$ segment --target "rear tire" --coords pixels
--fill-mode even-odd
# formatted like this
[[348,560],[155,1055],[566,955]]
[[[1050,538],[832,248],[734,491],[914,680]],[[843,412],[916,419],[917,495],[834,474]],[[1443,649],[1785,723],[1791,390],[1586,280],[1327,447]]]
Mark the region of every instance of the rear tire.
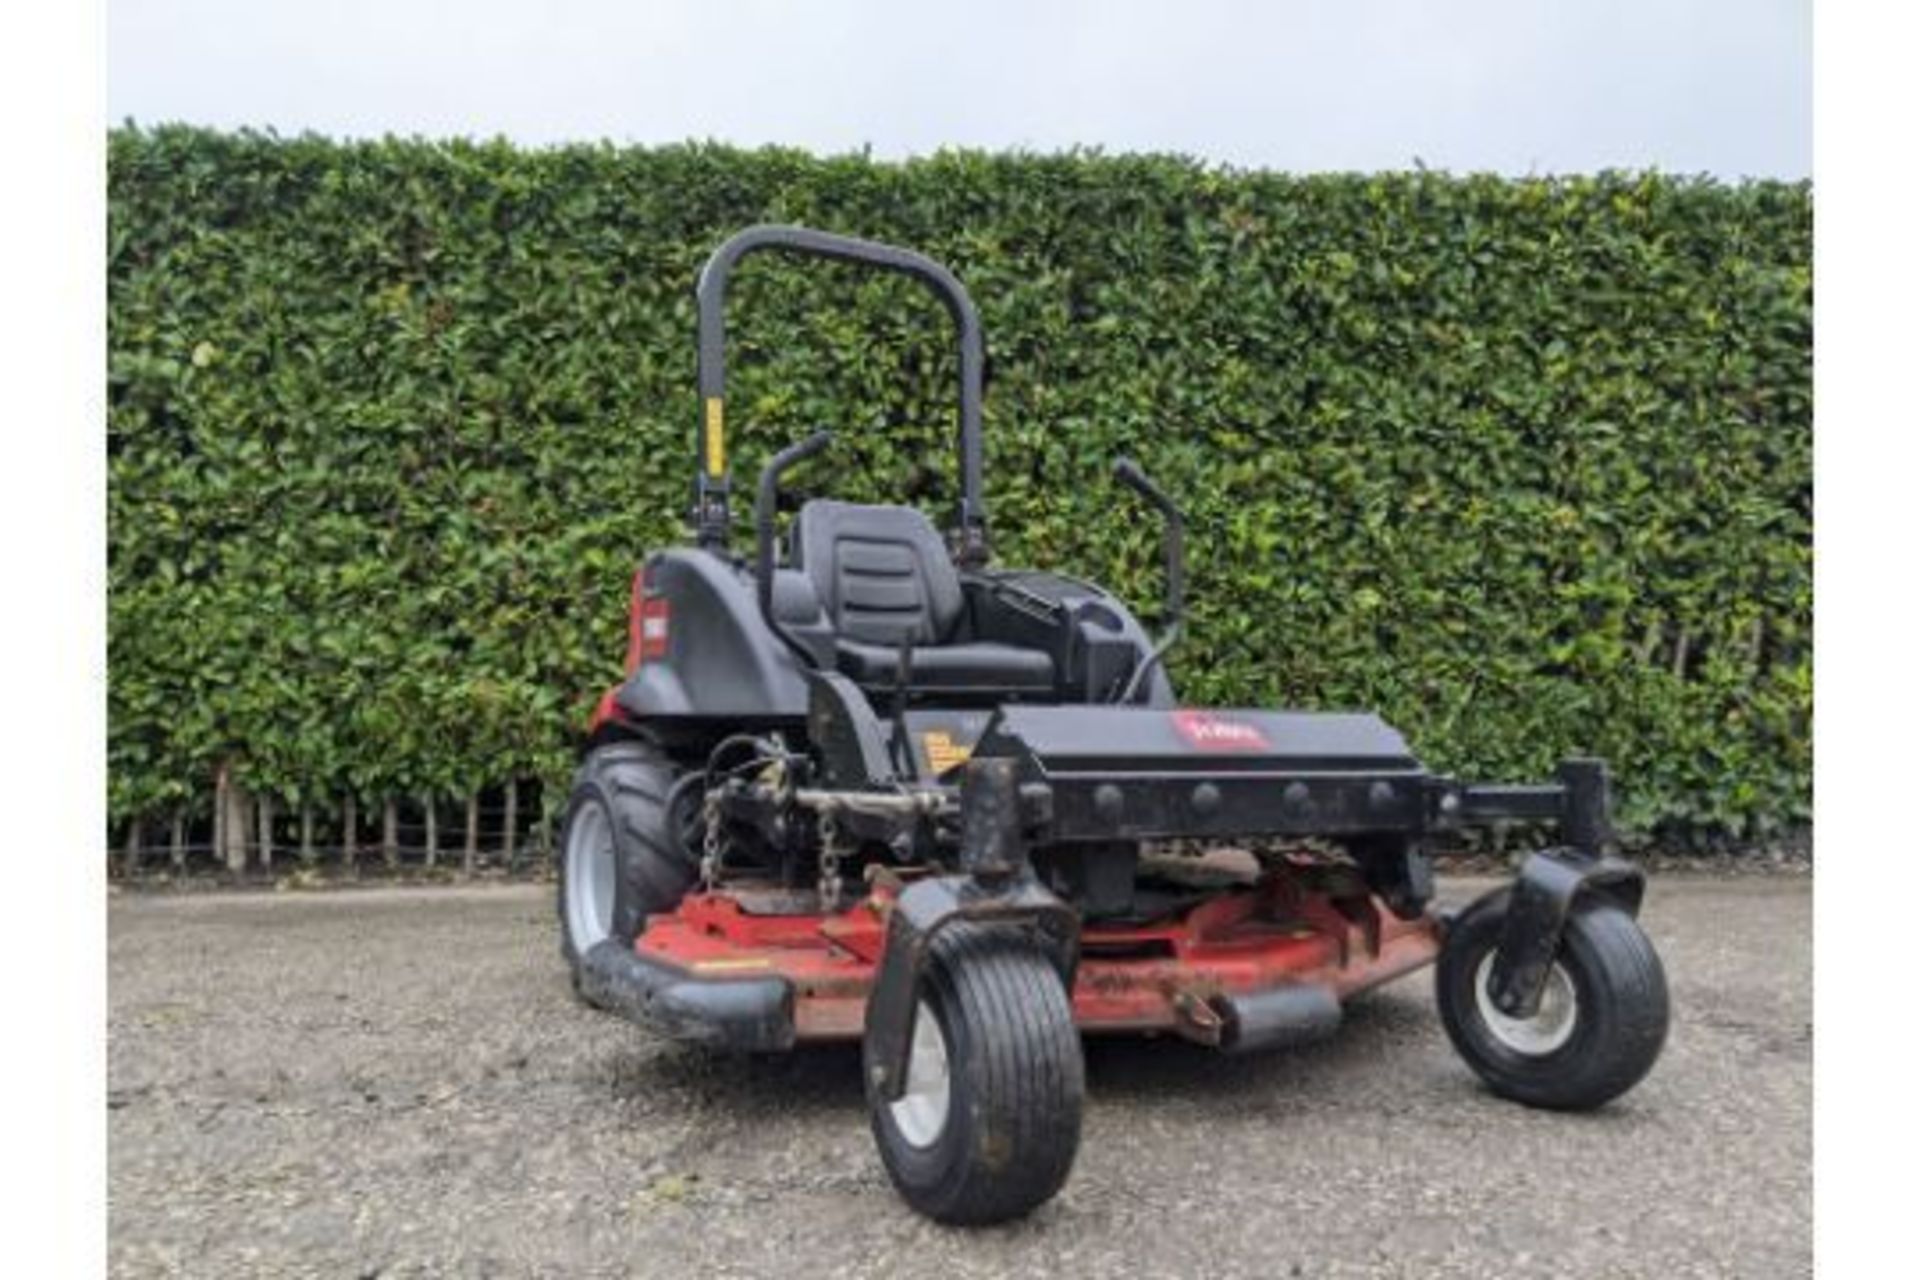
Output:
[[1022,931],[958,922],[936,935],[919,992],[907,1092],[896,1102],[878,1096],[867,1064],[870,1117],[881,1158],[897,1190],[914,1209],[946,1224],[978,1225],[1020,1217],[1052,1197],[1065,1182],[1078,1149],[1084,1093],[1084,1064],[1067,991],[1052,961]]
[[1669,1002],[1663,967],[1651,944],[1630,913],[1603,897],[1578,899],[1568,917],[1539,1011],[1532,1019],[1505,1018],[1492,1004],[1486,983],[1505,920],[1509,892],[1502,890],[1484,897],[1463,912],[1450,929],[1436,967],[1436,993],[1444,1026],[1456,1050],[1496,1093],[1532,1106],[1566,1110],[1593,1109],[1624,1093],[1648,1073],[1663,1048],[1669,1021]]
[[674,910],[697,879],[697,861],[687,841],[699,817],[697,792],[676,785],[684,775],[661,753],[644,742],[619,742],[599,747],[589,754],[578,768],[558,846],[557,903],[563,956],[568,963],[576,993],[587,999],[582,982],[582,959],[591,948],[606,942],[629,948],[651,915]]

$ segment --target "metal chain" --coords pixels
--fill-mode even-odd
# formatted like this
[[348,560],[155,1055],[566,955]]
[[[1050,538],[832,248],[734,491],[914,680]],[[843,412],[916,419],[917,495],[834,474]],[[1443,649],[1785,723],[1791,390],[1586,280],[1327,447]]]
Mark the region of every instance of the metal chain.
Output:
[[712,787],[706,791],[703,804],[705,828],[703,843],[703,854],[700,865],[700,877],[703,888],[709,892],[715,888],[719,880],[723,850],[721,838],[720,797],[720,787]]
[[843,886],[839,863],[844,851],[840,848],[838,827],[832,809],[822,813],[819,823],[821,844],[819,893],[823,912],[837,909]]

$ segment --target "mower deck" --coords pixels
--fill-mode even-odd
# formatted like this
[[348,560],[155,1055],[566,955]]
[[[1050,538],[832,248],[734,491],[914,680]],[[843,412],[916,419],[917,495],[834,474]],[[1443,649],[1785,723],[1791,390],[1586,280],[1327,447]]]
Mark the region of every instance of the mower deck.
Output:
[[[1327,896],[1279,876],[1255,886],[1234,888],[1153,923],[1086,925],[1071,996],[1076,1024],[1086,1033],[1173,1033],[1198,1043],[1229,1048],[1251,1048],[1318,1037],[1337,1027],[1339,1001],[1432,962],[1440,946],[1439,924],[1431,915],[1401,921],[1371,896]],[[769,912],[751,894],[695,893],[672,914],[653,917],[634,945],[631,959],[603,955],[595,966],[623,1013],[676,1037],[754,1050],[782,1049],[795,1043],[858,1039],[885,944],[892,894],[881,888],[838,913]]]

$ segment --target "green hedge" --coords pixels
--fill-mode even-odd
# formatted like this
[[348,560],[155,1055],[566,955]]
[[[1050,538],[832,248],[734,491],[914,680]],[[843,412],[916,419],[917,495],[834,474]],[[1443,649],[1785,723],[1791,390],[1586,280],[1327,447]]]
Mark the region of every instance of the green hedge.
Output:
[[[110,806],[114,819],[167,812],[205,792],[217,762],[283,800],[467,790],[508,776],[560,777],[591,697],[619,674],[628,576],[644,548],[681,537],[696,420],[691,285],[702,259],[727,233],[759,220],[798,222],[917,246],[955,267],[981,304],[991,356],[988,493],[999,559],[1077,570],[1147,603],[1158,598],[1156,524],[1104,480],[1107,459],[1131,451],[1192,509],[1193,626],[1174,668],[1189,700],[1381,709],[1436,767],[1500,778],[1539,776],[1564,752],[1599,751],[1616,762],[1627,821],[1641,832],[1753,835],[1807,818],[1810,798],[1811,190],[1632,174],[1517,180],[1424,173],[1296,177],[1220,170],[1175,157],[948,154],[901,164],[716,147],[516,149],[504,144],[332,141],[126,127],[109,139]],[[735,290],[731,453],[747,475],[773,446],[830,424],[844,443],[811,483],[848,498],[950,503],[950,363],[944,314],[902,282],[755,258]]]

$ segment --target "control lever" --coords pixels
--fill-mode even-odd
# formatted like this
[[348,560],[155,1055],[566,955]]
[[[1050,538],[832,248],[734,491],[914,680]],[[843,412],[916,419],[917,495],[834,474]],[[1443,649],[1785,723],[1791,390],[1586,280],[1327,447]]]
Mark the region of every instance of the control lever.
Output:
[[810,650],[793,636],[776,617],[773,602],[775,567],[775,521],[780,480],[785,472],[823,451],[832,443],[831,431],[823,430],[776,453],[760,472],[754,510],[756,541],[756,585],[759,610],[768,627],[810,666],[817,665]]
[[1167,493],[1151,480],[1137,462],[1125,456],[1115,459],[1113,477],[1139,494],[1160,511],[1164,518],[1165,589],[1166,593],[1161,636],[1147,657],[1137,665],[1132,676],[1115,701],[1124,704],[1133,703],[1153,667],[1163,663],[1166,654],[1180,638],[1184,630],[1185,573],[1184,568],[1184,514]]

